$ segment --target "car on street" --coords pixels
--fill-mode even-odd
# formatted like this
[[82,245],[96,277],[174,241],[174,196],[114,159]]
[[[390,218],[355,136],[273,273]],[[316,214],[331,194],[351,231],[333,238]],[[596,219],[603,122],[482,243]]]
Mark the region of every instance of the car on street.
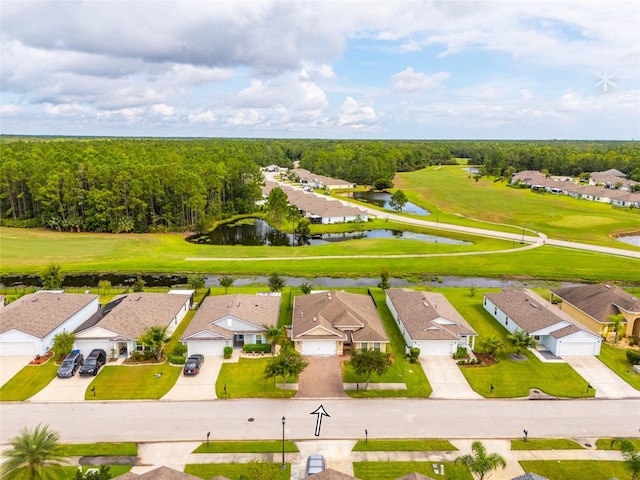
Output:
[[79,372],[80,375],[91,375],[96,376],[101,366],[103,366],[106,362],[106,354],[105,350],[101,349],[93,349],[90,353],[86,358],[82,366],[80,367]]
[[64,359],[57,372],[57,376],[60,378],[68,378],[74,376],[79,367],[83,364],[84,359],[82,353],[78,350],[74,350]]
[[311,454],[307,459],[307,464],[306,471],[307,477],[314,474],[319,473],[325,470],[325,460],[323,455],[317,454]]
[[197,375],[199,372],[201,366],[204,361],[204,356],[200,354],[195,354],[190,356],[189,356],[185,364],[183,371],[183,375]]

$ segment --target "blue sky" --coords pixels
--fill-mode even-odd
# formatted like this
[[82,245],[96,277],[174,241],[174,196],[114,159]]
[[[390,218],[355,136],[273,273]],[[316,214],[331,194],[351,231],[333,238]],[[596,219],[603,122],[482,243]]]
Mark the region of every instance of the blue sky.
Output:
[[561,2],[477,1],[247,1],[161,0],[58,1],[5,0],[1,1],[1,70],[0,131],[4,134],[326,138],[505,139],[640,139],[640,1],[630,0]]

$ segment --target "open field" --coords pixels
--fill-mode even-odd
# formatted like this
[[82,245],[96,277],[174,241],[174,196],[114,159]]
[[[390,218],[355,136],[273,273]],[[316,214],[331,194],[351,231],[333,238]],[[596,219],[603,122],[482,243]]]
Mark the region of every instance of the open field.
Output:
[[463,214],[466,218],[519,226],[544,233],[553,238],[590,243],[611,247],[635,249],[610,237],[609,235],[637,231],[640,224],[640,215],[623,209],[613,209],[610,205],[558,195],[534,193],[527,189],[510,188],[503,182],[493,182],[490,177],[484,177],[477,181],[461,167],[446,166],[429,168],[409,173],[398,173],[394,179],[395,187],[404,191],[409,199],[438,216],[439,222],[481,226],[468,220],[462,221],[458,214]]
[[[12,229],[2,227],[0,231],[0,261],[2,274],[38,274],[48,263],[55,262],[62,266],[65,273],[101,272],[177,272],[228,273],[238,275],[260,275],[275,272],[291,276],[378,277],[382,268],[388,268],[392,276],[423,277],[449,275],[464,276],[511,277],[597,281],[615,280],[629,283],[638,282],[637,272],[640,264],[637,260],[549,246],[522,251],[458,256],[417,256],[465,251],[474,248],[485,251],[513,247],[512,242],[473,237],[474,245],[465,247],[400,240],[354,240],[338,244],[315,247],[217,247],[188,244],[180,234],[115,235],[111,234],[62,233],[38,229]],[[390,254],[408,257],[384,258]],[[367,255],[365,261],[357,255]],[[202,259],[188,261],[187,257]]]

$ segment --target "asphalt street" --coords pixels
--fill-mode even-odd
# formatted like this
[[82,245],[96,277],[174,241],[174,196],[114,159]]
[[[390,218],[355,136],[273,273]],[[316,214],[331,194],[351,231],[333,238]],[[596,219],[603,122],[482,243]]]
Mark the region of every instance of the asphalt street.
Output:
[[[60,433],[65,442],[76,443],[103,441],[132,441],[141,442],[206,440],[206,432],[211,431],[211,439],[279,439],[282,435],[281,417],[285,416],[285,437],[294,440],[317,439],[361,439],[366,428],[370,438],[518,438],[525,428],[531,437],[570,437],[575,438],[640,437],[640,400],[515,400],[353,399],[239,399],[190,402],[166,402],[150,401],[116,402],[46,403],[25,402],[0,404],[0,443],[6,443],[24,428],[43,423]],[[329,416],[322,417],[319,434],[316,438],[317,415],[311,414],[322,404]]]

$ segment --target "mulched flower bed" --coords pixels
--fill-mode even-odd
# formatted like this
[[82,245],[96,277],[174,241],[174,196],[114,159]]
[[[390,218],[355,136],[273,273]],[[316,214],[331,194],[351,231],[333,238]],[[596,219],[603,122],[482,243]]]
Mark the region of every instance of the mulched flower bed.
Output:
[[487,353],[478,353],[474,352],[474,354],[477,358],[481,360],[483,362],[478,366],[490,366],[496,364],[498,361],[491,355]]
[[54,356],[54,352],[52,351],[48,351],[45,355],[41,356],[36,356],[33,360],[29,362],[29,365],[40,365],[46,363],[50,358]]

